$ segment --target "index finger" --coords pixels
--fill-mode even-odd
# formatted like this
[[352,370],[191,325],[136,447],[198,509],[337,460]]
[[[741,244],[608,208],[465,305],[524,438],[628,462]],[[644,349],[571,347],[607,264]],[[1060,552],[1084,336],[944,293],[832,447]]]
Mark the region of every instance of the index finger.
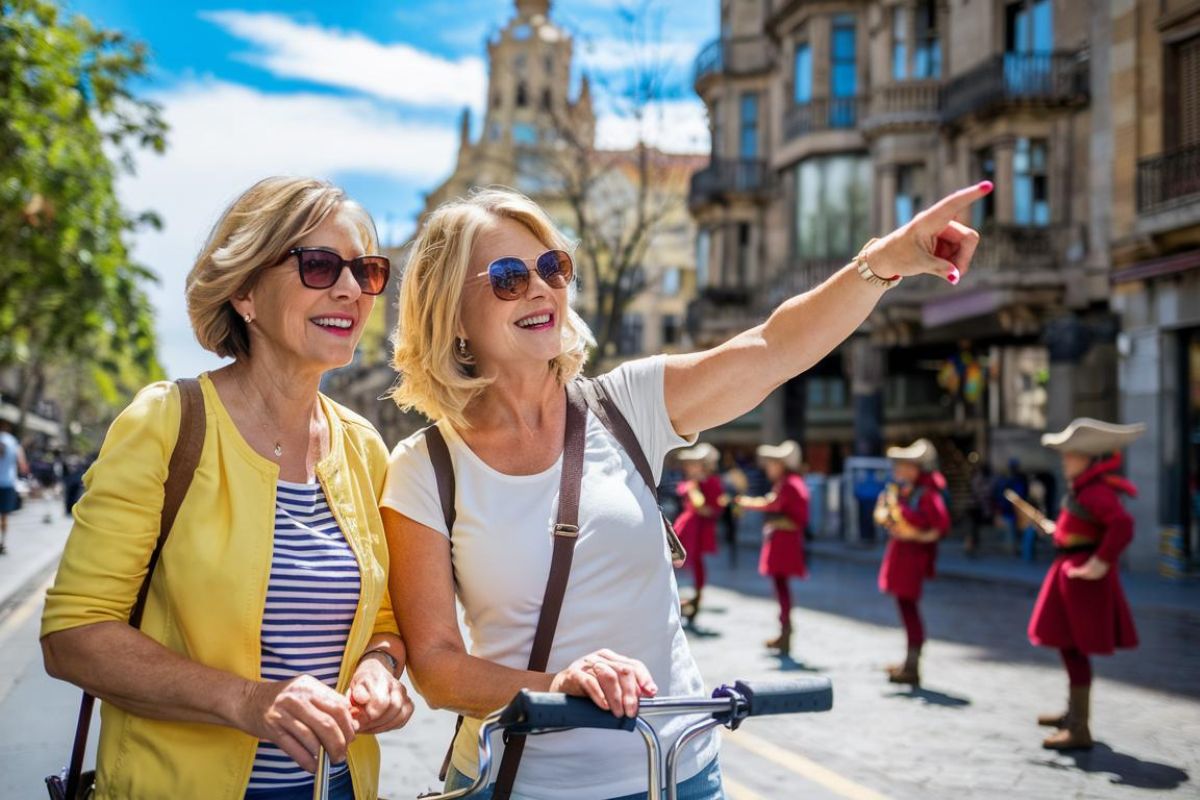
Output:
[[927,209],[921,214],[922,218],[929,220],[943,227],[957,218],[960,213],[968,208],[975,202],[988,195],[994,188],[991,181],[983,181],[975,185],[961,189],[948,195]]

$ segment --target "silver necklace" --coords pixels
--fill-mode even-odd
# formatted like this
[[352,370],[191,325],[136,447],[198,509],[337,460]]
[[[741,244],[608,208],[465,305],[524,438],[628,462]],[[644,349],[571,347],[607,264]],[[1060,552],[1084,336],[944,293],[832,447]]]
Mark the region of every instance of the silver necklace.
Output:
[[[274,440],[273,454],[277,458],[281,458],[284,451],[281,443],[277,437],[272,436],[269,429],[263,421],[261,413],[255,413],[256,421],[268,440]],[[238,388],[248,406],[250,406],[251,402],[243,384],[243,378],[239,375],[237,379]],[[261,393],[258,393],[261,400]]]

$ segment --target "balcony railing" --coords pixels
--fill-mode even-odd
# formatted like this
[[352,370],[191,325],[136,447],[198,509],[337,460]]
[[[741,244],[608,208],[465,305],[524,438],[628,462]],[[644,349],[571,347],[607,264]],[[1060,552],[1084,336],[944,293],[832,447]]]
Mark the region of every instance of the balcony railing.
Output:
[[1077,53],[1006,53],[997,55],[951,80],[944,90],[943,121],[952,122],[968,114],[979,113],[1012,104],[1069,105],[1086,103],[1089,94],[1088,57],[1086,51]]
[[770,40],[763,36],[720,38],[707,43],[695,58],[693,79],[696,84],[711,76],[720,74],[739,75],[752,74],[768,70],[772,65],[774,58],[774,50]]
[[871,130],[885,127],[933,124],[939,123],[942,98],[941,82],[937,80],[920,80],[899,82],[879,87],[872,93],[866,117],[863,121],[864,129]]
[[866,109],[866,100],[862,96],[819,98],[809,102],[796,104],[788,111],[784,121],[784,131],[785,139],[789,140],[820,131],[856,128]]
[[990,273],[1056,271],[1065,264],[1082,259],[1085,240],[1081,227],[1063,225],[1041,226],[989,223],[980,229],[980,243],[972,262],[972,271],[978,270],[981,277],[988,279]]
[[689,204],[693,209],[708,202],[724,200],[733,195],[746,195],[752,197],[764,197],[773,187],[772,175],[765,160],[759,159],[713,159],[708,166],[692,175],[689,194]]
[[819,258],[795,258],[783,269],[778,271],[759,294],[759,300],[763,311],[769,312],[789,298],[808,291],[821,284],[841,268],[850,262],[853,254]]
[[753,326],[757,320],[752,304],[753,291],[747,286],[709,286],[700,290],[697,297],[688,304],[686,315],[686,327],[690,336],[694,339],[705,341],[711,337],[723,339],[730,334]]
[[1181,204],[1200,201],[1200,144],[1138,161],[1137,205],[1139,213],[1151,213]]

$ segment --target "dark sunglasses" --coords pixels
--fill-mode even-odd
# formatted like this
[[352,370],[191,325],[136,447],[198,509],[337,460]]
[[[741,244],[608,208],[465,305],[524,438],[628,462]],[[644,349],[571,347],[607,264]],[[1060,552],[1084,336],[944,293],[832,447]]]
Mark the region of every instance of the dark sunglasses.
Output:
[[390,259],[380,255],[366,255],[346,260],[333,250],[317,247],[296,247],[288,251],[288,256],[296,256],[301,280],[304,286],[311,289],[327,289],[335,285],[340,278],[343,268],[348,267],[363,293],[369,295],[380,295],[388,283],[390,272]]
[[534,261],[539,275],[551,288],[558,289],[565,288],[574,277],[574,265],[570,254],[562,250],[548,250],[535,259],[524,259],[513,256],[505,256],[490,262],[486,273],[480,273],[479,277],[487,275],[495,296],[501,300],[514,301],[524,296],[528,289],[531,277],[526,261]]

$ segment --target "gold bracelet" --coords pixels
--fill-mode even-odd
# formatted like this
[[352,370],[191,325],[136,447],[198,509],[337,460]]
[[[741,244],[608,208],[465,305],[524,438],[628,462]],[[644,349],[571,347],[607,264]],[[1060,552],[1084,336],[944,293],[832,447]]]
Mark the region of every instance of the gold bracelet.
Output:
[[872,237],[852,260],[856,265],[859,276],[871,286],[887,290],[892,288],[901,282],[903,277],[899,276],[889,279],[880,276],[870,269],[867,259],[867,251],[878,239]]

